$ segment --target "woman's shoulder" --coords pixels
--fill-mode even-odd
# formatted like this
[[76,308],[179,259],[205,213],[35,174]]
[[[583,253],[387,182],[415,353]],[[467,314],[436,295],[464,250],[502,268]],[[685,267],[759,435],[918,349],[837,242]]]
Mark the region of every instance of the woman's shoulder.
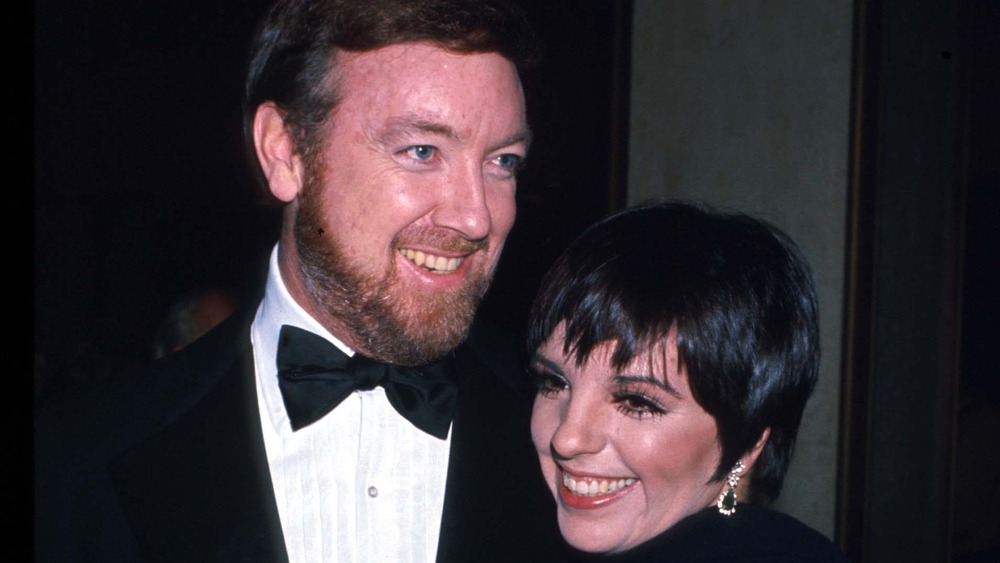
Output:
[[714,508],[703,510],[680,521],[661,535],[630,551],[609,560],[631,563],[666,561],[710,563],[714,562],[773,563],[846,563],[847,559],[829,539],[790,516],[763,507],[741,504],[734,515],[723,516]]
[[730,555],[741,555],[740,557],[726,560],[739,561],[798,561],[839,563],[848,561],[835,544],[823,535],[794,518],[788,515],[763,507],[752,505],[742,505],[732,517],[725,517],[713,511],[705,512],[705,531],[719,540],[725,537],[730,545],[725,547]]

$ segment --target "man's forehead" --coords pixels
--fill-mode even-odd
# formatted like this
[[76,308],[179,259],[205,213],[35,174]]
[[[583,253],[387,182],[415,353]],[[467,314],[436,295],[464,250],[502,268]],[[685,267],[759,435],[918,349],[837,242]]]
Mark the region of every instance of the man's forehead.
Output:
[[431,43],[417,42],[393,45],[370,51],[342,53],[338,58],[336,82],[340,100],[335,112],[358,112],[365,117],[366,127],[387,136],[421,133],[430,133],[454,139],[469,135],[468,127],[476,128],[484,118],[502,121],[504,132],[496,131],[509,143],[530,138],[526,122],[523,94],[515,66],[498,53],[456,53]]
[[[342,76],[353,74],[364,75],[369,73],[377,75],[390,71],[397,73],[412,68],[447,70],[453,68],[472,71],[490,68],[505,68],[516,77],[518,73],[515,64],[498,52],[464,52],[452,50],[427,40],[394,44],[366,51],[352,51],[340,50],[335,57],[335,67]],[[424,75],[430,81],[434,77]]]
[[347,63],[361,59],[378,59],[384,61],[391,61],[402,56],[410,55],[425,56],[429,54],[436,54],[457,59],[467,57],[488,56],[500,58],[515,66],[512,62],[501,53],[496,51],[465,51],[453,49],[439,43],[430,40],[426,40],[395,43],[368,50],[355,50],[341,49],[337,51],[336,59],[338,63]]

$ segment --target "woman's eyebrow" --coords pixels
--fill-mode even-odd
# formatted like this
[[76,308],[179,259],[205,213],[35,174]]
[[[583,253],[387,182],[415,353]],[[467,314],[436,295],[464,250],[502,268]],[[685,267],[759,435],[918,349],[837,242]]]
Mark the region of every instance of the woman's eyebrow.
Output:
[[652,385],[661,389],[665,392],[679,399],[683,399],[683,395],[668,383],[653,375],[623,375],[619,374],[614,376],[611,380],[616,384],[636,383]]
[[557,363],[537,353],[535,353],[528,364],[539,364],[544,367],[559,375],[563,375],[563,372]]

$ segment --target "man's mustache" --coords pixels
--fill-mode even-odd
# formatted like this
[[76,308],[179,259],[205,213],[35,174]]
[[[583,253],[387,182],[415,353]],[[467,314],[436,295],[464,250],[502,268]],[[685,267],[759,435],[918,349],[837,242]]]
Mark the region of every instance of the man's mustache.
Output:
[[488,237],[473,240],[462,236],[451,230],[438,227],[414,227],[406,229],[394,237],[393,248],[405,248],[413,246],[424,246],[439,250],[464,254],[469,254],[478,250],[483,250],[489,247]]

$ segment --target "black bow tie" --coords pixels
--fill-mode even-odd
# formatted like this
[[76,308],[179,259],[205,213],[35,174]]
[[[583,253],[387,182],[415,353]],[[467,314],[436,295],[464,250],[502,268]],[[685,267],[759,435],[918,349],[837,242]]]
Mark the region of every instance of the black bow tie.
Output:
[[440,439],[447,438],[457,395],[457,387],[452,378],[450,357],[435,363],[418,367],[404,367],[381,363],[357,354],[350,358],[327,340],[308,331],[284,324],[280,332],[277,355],[279,386],[293,430],[298,430],[315,422],[324,416],[355,390],[370,390],[380,385],[384,388],[390,404],[403,416],[418,428]]

